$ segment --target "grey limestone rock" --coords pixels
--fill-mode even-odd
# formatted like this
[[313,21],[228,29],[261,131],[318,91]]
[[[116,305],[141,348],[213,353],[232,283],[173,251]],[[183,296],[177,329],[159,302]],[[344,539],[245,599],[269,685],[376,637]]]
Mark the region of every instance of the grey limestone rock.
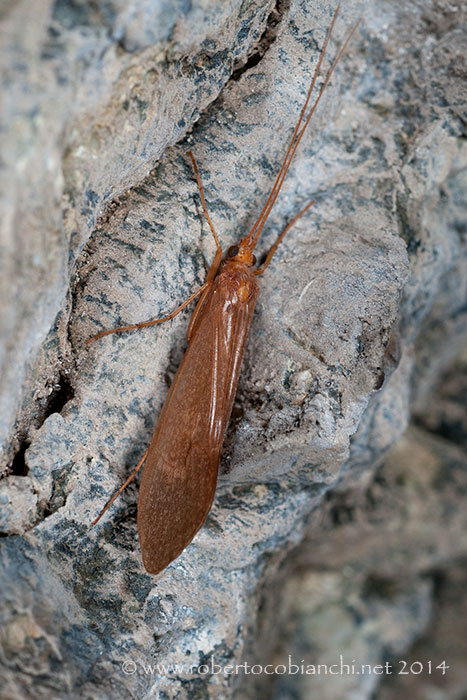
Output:
[[[206,524],[180,558],[156,578],[145,573],[139,553],[135,516],[137,489],[134,482],[93,530],[88,526],[144,453],[172,377],[184,351],[188,311],[169,323],[131,334],[113,335],[85,347],[84,341],[98,331],[161,316],[173,309],[201,284],[214,253],[187,153],[191,148],[200,166],[209,210],[225,250],[252,226],[271,188],[302,105],[335,5],[301,0],[203,1],[42,0],[4,4],[0,10],[4,101],[2,109],[2,284],[1,515],[1,672],[5,698],[135,698],[371,697],[381,678],[338,678],[334,684],[303,676],[281,680],[228,672],[227,665],[282,659],[285,652],[329,660],[337,648],[374,664],[408,649],[432,621],[436,588],[432,574],[465,557],[465,494],[460,449],[428,436],[428,429],[451,439],[465,423],[461,400],[442,390],[447,376],[455,387],[466,335],[465,193],[466,187],[464,12],[457,2],[345,2],[329,49],[332,58],[347,28],[360,16],[361,24],[322,99],[259,243],[260,257],[291,218],[312,198],[317,203],[289,232],[264,276],[223,456],[215,502]],[[407,428],[412,413],[424,428],[409,434],[385,464],[385,457]],[[358,514],[342,527],[346,512]],[[438,411],[427,407],[438,396]]]

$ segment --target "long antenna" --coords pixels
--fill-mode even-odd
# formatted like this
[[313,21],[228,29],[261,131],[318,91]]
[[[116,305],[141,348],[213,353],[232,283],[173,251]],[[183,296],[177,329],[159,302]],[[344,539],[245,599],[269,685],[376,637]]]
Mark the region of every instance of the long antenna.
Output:
[[311,95],[316,83],[326,51],[328,43],[331,37],[340,7],[339,3],[334,13],[309,89],[306,100],[301,112],[280,169],[267,200],[257,220],[246,237],[251,239],[252,250],[256,245],[257,241],[272,208],[276,200],[293,159],[298,146],[303,136],[324,92],[339,61],[346,49],[360,21],[359,19],[349,32],[345,41],[332,64],[316,99],[302,127],[303,118],[309,103]]

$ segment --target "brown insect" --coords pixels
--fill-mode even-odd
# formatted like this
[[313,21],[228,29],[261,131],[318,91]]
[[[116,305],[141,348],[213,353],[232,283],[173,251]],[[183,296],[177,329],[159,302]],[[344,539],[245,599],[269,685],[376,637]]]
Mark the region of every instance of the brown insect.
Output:
[[195,298],[200,296],[192,316],[187,333],[188,347],[165,400],[151,443],[134,471],[96,519],[94,525],[141,468],[145,464],[139,492],[137,521],[143,561],[147,572],[156,574],[177,558],[202,526],[210,510],[216,487],[222,444],[234,401],[245,345],[259,291],[257,279],[267,268],[279,244],[293,225],[315,202],[311,201],[287,224],[268,253],[262,265],[254,270],[256,259],[253,253],[264,225],[280,191],[298,146],[327,85],[358,24],[353,26],[330,68],[307,117],[305,115],[338,14],[339,5],[335,12],[304,104],[280,169],[266,203],[250,232],[228,251],[228,255],[218,274],[222,253],[219,240],[207,210],[202,183],[194,155],[189,151],[197,181],[203,210],[215,241],[217,250],[204,284],[173,312],[163,318],[101,332],[89,339],[87,343],[109,334],[142,328],[171,320]]

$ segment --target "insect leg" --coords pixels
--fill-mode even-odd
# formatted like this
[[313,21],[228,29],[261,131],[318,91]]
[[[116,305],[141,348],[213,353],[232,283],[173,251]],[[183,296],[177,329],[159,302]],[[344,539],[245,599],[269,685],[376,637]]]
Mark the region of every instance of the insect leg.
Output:
[[[216,253],[213,262],[208,271],[205,283],[185,300],[179,307],[169,314],[159,319],[150,320],[140,323],[102,331],[91,337],[85,341],[86,345],[102,337],[115,333],[140,329],[165,322],[172,319],[197,297],[202,294],[201,300],[204,304],[205,294],[209,288],[217,272],[222,256],[222,250],[218,236],[215,230],[207,209],[204,194],[204,190],[198,168],[193,154],[190,150],[188,153],[191,159],[196,177],[201,199],[202,207],[215,241],[216,247]],[[193,326],[193,322],[200,310],[203,304],[199,304],[195,308],[187,334],[188,339]]]
[[192,301],[206,290],[206,289],[210,284],[207,280],[201,287],[190,295],[182,304],[169,314],[161,318],[153,320],[149,320],[141,323],[120,327],[119,328],[102,331],[86,340],[85,343],[86,345],[104,336],[116,333],[139,329],[166,322],[172,319],[177,315]]
[[114,502],[130,482],[131,482],[143,465],[146,459],[149,449],[149,447],[144,453],[138,464],[134,470],[118,490],[107,503],[93,522],[92,520],[91,527],[96,525],[103,515]]
[[265,270],[269,264],[273,256],[281,242],[287,233],[298,220],[300,218],[316,203],[315,200],[312,200],[289,222],[281,233],[278,237],[276,241],[271,248],[268,253],[264,263],[258,268],[254,272],[255,275],[261,275]]

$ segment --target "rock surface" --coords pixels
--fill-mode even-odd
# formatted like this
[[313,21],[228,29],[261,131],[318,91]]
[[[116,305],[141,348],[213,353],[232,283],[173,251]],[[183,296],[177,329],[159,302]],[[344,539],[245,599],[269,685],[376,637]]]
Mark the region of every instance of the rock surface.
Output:
[[[462,130],[466,71],[462,40],[466,18],[459,2],[346,2],[336,27],[339,41],[358,15],[363,20],[318,109],[266,227],[258,250],[261,256],[291,217],[313,198],[317,204],[289,233],[264,276],[223,458],[216,500],[206,524],[180,558],[156,578],[142,569],[135,522],[136,487],[133,483],[94,530],[88,525],[145,451],[172,376],[184,351],[187,313],[167,324],[138,333],[111,336],[86,347],[83,340],[100,330],[159,316],[173,309],[202,283],[214,250],[186,151],[194,150],[205,186],[207,204],[225,250],[250,228],[266,199],[304,99],[334,7],[300,0],[179,2],[44,0],[6,4],[1,10],[4,93],[2,163],[2,399],[0,416],[1,464],[6,476],[0,483],[2,625],[1,672],[5,698],[139,698],[370,697],[380,683],[387,699],[399,691],[392,677],[340,674],[331,680],[301,673],[275,677],[229,672],[223,667],[244,663],[282,663],[285,654],[310,663],[331,663],[341,654],[373,665],[415,656],[409,649],[419,638],[426,662],[436,619],[443,620],[443,590],[460,589],[465,555],[465,409],[462,392],[467,329],[465,239],[467,149]],[[447,699],[461,676],[459,656],[451,654],[455,683],[434,679]],[[383,461],[414,415],[417,424]],[[450,646],[445,624],[437,652]]]

